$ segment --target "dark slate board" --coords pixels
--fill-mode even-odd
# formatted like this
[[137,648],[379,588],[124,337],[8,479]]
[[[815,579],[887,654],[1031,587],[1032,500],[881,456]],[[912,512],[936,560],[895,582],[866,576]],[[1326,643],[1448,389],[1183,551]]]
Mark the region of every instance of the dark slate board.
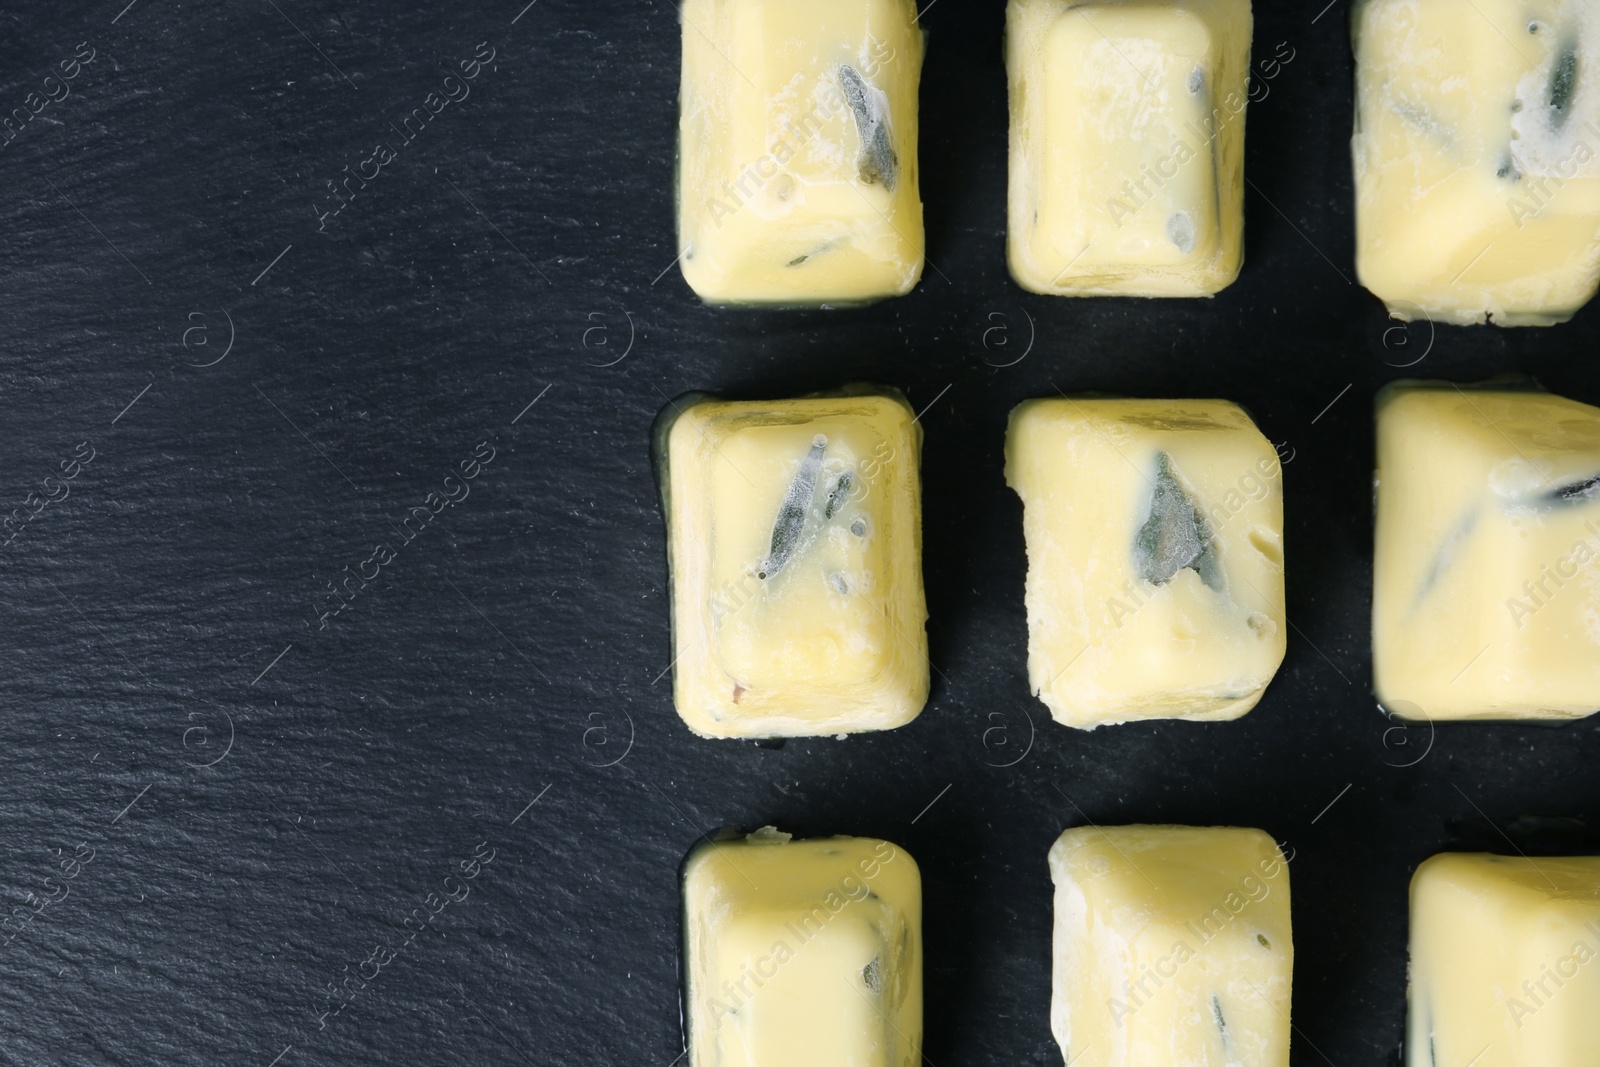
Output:
[[[317,0],[10,3],[0,17],[0,108],[18,107],[84,41],[95,57],[0,153],[0,369],[5,508],[17,507],[85,441],[96,457],[0,554],[5,680],[0,732],[0,878],[8,908],[57,897],[0,950],[0,1060],[30,1064],[671,1063],[679,1051],[676,870],[697,835],[724,824],[887,836],[912,851],[925,875],[930,1064],[1059,1064],[1047,1025],[1050,893],[1044,853],[1065,825],[1151,821],[1261,825],[1294,850],[1297,1066],[1384,1064],[1402,1030],[1407,876],[1420,859],[1452,844],[1506,849],[1517,818],[1592,816],[1595,726],[1390,731],[1369,695],[1371,395],[1384,380],[1415,373],[1468,380],[1524,370],[1566,395],[1600,403],[1600,311],[1552,330],[1390,330],[1379,304],[1353,283],[1348,137],[1351,69],[1343,5],[1260,5],[1256,57],[1295,52],[1249,115],[1247,264],[1241,281],[1212,302],[1067,301],[1023,294],[1003,270],[1006,119],[999,2],[937,0],[929,6],[921,153],[931,260],[924,283],[907,298],[848,312],[732,313],[700,307],[671,265],[678,15],[670,0],[429,5]],[[764,397],[832,387],[852,378],[894,383],[925,406],[926,561],[935,696],[915,724],[882,736],[792,742],[777,750],[694,739],[671,710],[663,541],[647,433],[665,398],[693,388]],[[1283,670],[1257,710],[1237,724],[1138,724],[1083,734],[1055,726],[1026,690],[1020,506],[1001,478],[1003,423],[1014,403],[1059,389],[1236,398],[1285,449],[1292,642]],[[381,567],[372,555],[482,442],[490,464]],[[482,41],[495,59],[408,144],[395,129]],[[331,182],[383,142],[400,146],[376,179],[318,232]],[[379,575],[321,629],[327,584],[364,569]],[[337,1016],[325,987],[374,975]]]

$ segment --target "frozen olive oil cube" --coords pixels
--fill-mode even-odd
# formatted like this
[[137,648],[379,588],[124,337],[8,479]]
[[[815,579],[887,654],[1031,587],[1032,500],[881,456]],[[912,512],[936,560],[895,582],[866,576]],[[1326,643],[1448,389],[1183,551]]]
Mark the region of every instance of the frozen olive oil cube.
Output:
[[1252,709],[1281,662],[1286,649],[1281,472],[1276,451],[1239,407],[1223,400],[1050,399],[1027,401],[1012,412],[1007,442],[1006,478],[1023,500],[1028,566],[1026,585],[1030,684],[1058,721],[1079,728],[1149,718],[1233,719]]
[[733,402],[705,398],[670,405],[661,433],[662,475],[669,533],[677,710],[694,732],[710,737],[774,737],[837,734],[892,728],[914,719],[926,701],[929,685],[921,554],[919,463],[921,431],[902,396],[861,394],[765,402]]
[[1398,316],[1459,324],[1542,325],[1565,321],[1593,296],[1600,278],[1600,5],[1584,0],[1361,0],[1352,19],[1357,68],[1357,112],[1353,148],[1356,188],[1357,269],[1362,282]]
[[1011,272],[1018,283],[1033,292],[1067,295],[1208,296],[1232,283],[1242,263],[1244,129],[1252,22],[1249,0],[1202,0],[1182,5],[1161,0],[1010,0],[1007,10],[1006,54],[1011,108],[1008,249]]
[[1271,838],[1260,830],[1224,827],[1137,826],[1087,827],[1065,831],[1048,854],[1056,898],[1051,1026],[1066,1062],[1074,1067],[1176,1067],[1288,1067],[1293,952],[1287,861]]
[[1474,1067],[1590,1067],[1600,1044],[1600,857],[1514,857],[1446,852],[1420,864],[1411,882],[1408,1023],[1404,1046],[1406,1067],[1472,1063]]
[[1377,403],[1376,543],[1374,556],[1373,653],[1376,694],[1389,713],[1408,719],[1569,719],[1600,710],[1600,478],[1600,409],[1511,382],[1462,387],[1448,382],[1404,381],[1383,389]]
[[912,0],[684,0],[678,168],[678,226],[681,270],[693,290],[710,303],[852,304],[908,293],[920,276],[923,260],[923,226],[917,167],[917,101],[923,45]]
[[919,868],[907,853],[886,841],[845,837],[797,841],[768,827],[745,839],[708,842],[691,853],[684,873],[685,983],[689,1067],[814,1067],[837,1064],[858,1067],[918,1067],[921,1059],[922,1001],[921,897]]

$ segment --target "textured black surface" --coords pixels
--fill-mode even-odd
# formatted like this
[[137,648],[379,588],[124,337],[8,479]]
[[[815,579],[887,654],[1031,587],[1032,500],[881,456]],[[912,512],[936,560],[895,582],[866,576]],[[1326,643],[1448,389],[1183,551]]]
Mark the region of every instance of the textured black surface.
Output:
[[[678,1052],[676,870],[696,835],[722,824],[881,835],[908,847],[925,875],[929,1063],[1058,1064],[1047,1024],[1050,897],[1044,852],[1065,825],[1150,820],[1261,825],[1294,850],[1296,1065],[1381,1065],[1401,1034],[1407,877],[1420,858],[1460,841],[1502,848],[1517,816],[1592,816],[1596,729],[1489,726],[1391,733],[1369,696],[1371,395],[1406,372],[1471,379],[1519,369],[1578,399],[1600,401],[1596,309],[1555,330],[1394,329],[1353,280],[1348,139],[1351,72],[1343,5],[1260,5],[1256,61],[1294,52],[1249,112],[1246,270],[1212,302],[1069,301],[1024,295],[1003,271],[1005,109],[999,2],[935,0],[928,11],[921,157],[931,265],[910,297],[847,313],[723,313],[700,307],[675,271],[671,192],[679,21],[671,0],[423,5],[380,0],[8,2],[0,16],[0,111],[18,107],[85,41],[95,59],[0,151],[0,435],[5,509],[16,508],[86,440],[96,458],[0,552],[4,672],[0,740],[0,883],[9,909],[68,891],[0,947],[0,1060],[32,1064],[671,1063]],[[883,736],[792,742],[777,750],[694,739],[670,708],[663,541],[647,435],[664,398],[694,388],[751,396],[814,391],[854,378],[899,385],[925,413],[926,561],[935,696],[916,723]],[[1003,422],[1015,402],[1059,388],[1235,398],[1285,450],[1291,648],[1259,709],[1236,724],[1135,724],[1082,735],[1054,725],[1026,690],[1020,505],[1001,480]],[[329,583],[361,569],[482,441],[495,458],[323,629]],[[408,145],[393,128],[483,42],[496,58]],[[483,841],[495,858],[410,944],[405,921]],[[383,143],[396,155],[337,217],[328,187]],[[357,973],[380,944],[398,953],[336,1017],[324,988]]]

